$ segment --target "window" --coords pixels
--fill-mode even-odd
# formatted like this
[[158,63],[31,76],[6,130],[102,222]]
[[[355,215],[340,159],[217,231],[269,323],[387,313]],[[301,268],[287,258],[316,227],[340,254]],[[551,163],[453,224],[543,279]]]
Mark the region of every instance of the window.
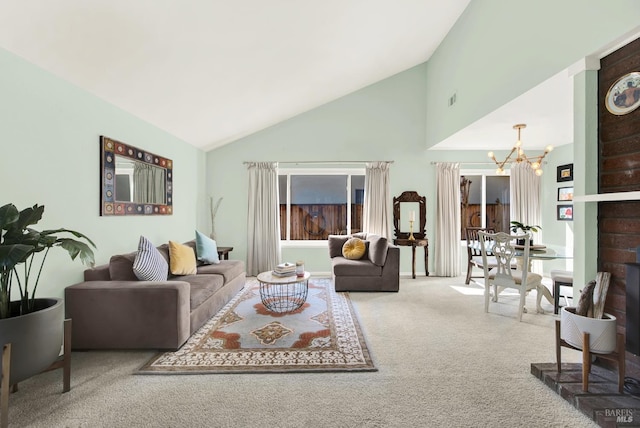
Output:
[[281,169],[279,175],[280,223],[280,235],[282,241],[319,241],[326,240],[329,234],[348,234],[362,231],[362,213],[364,198],[364,169]]
[[496,231],[509,232],[510,220],[510,177],[502,175],[498,176],[493,173],[484,173],[480,171],[467,171],[467,173],[461,173],[461,239],[465,239],[466,235],[464,231],[466,227],[485,227],[492,228]]

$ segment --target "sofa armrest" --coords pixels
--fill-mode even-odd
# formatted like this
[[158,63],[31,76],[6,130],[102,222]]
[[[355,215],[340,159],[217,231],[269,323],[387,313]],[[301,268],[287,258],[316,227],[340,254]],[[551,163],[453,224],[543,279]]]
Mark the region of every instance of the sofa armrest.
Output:
[[387,255],[385,262],[385,264],[382,269],[382,274],[384,286],[383,291],[399,291],[399,279],[400,257],[400,248],[397,246],[392,244],[388,244]]
[[86,281],[65,288],[65,303],[66,317],[73,319],[72,348],[77,349],[136,349],[140,348],[177,349],[188,339],[190,332],[190,283],[181,281]]

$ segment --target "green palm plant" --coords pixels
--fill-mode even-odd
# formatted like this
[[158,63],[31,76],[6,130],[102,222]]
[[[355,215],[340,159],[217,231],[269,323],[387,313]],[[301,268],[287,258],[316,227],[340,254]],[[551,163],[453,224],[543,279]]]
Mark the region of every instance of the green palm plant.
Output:
[[[35,311],[35,295],[42,271],[49,252],[53,247],[60,247],[67,251],[73,261],[78,256],[83,264],[91,266],[95,263],[93,251],[91,247],[96,248],[94,243],[86,236],[81,233],[63,228],[39,231],[29,227],[41,221],[45,206],[37,205],[19,211],[14,204],[6,204],[0,208],[0,319],[29,313]],[[20,296],[19,314],[12,313],[10,303],[12,286],[15,281],[18,287]],[[83,240],[78,240],[71,237],[58,237],[59,234],[67,234]]]
[[511,226],[510,228],[513,233],[517,233],[518,230],[522,230],[523,233],[526,233],[530,231],[533,232],[538,232],[539,229],[541,229],[541,226],[535,225],[524,225],[523,223],[516,221],[511,221]]

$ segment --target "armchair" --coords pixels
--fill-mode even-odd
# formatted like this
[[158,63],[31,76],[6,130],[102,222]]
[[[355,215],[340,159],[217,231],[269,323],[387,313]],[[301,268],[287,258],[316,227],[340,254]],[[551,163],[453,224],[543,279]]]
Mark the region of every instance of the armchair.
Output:
[[332,275],[336,291],[399,291],[399,247],[392,244],[385,238],[374,234],[361,233],[354,235],[366,241],[366,253],[361,259],[354,260],[343,257],[342,250],[344,244],[352,236],[344,235],[328,235],[328,241],[329,255],[331,259],[332,269]]

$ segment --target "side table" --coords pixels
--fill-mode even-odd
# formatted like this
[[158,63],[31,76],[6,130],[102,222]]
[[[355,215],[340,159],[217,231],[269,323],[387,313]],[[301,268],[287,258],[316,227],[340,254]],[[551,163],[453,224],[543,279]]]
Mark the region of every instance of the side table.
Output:
[[233,247],[217,247],[217,249],[218,255],[220,259],[228,260],[229,258],[229,251],[230,253],[233,249]]
[[412,246],[412,278],[415,279],[416,277],[415,271],[416,265],[415,254],[416,256],[416,247],[424,247],[424,256],[425,270],[426,276],[429,276],[428,265],[428,239],[425,238],[421,239],[416,239],[412,240],[408,239],[394,239],[394,245],[401,246]]
[[270,310],[277,313],[283,313],[292,312],[298,309],[306,302],[308,291],[308,281],[310,277],[310,272],[305,272],[303,277],[293,276],[280,277],[273,275],[271,271],[260,273],[257,277],[262,302],[265,307]]

